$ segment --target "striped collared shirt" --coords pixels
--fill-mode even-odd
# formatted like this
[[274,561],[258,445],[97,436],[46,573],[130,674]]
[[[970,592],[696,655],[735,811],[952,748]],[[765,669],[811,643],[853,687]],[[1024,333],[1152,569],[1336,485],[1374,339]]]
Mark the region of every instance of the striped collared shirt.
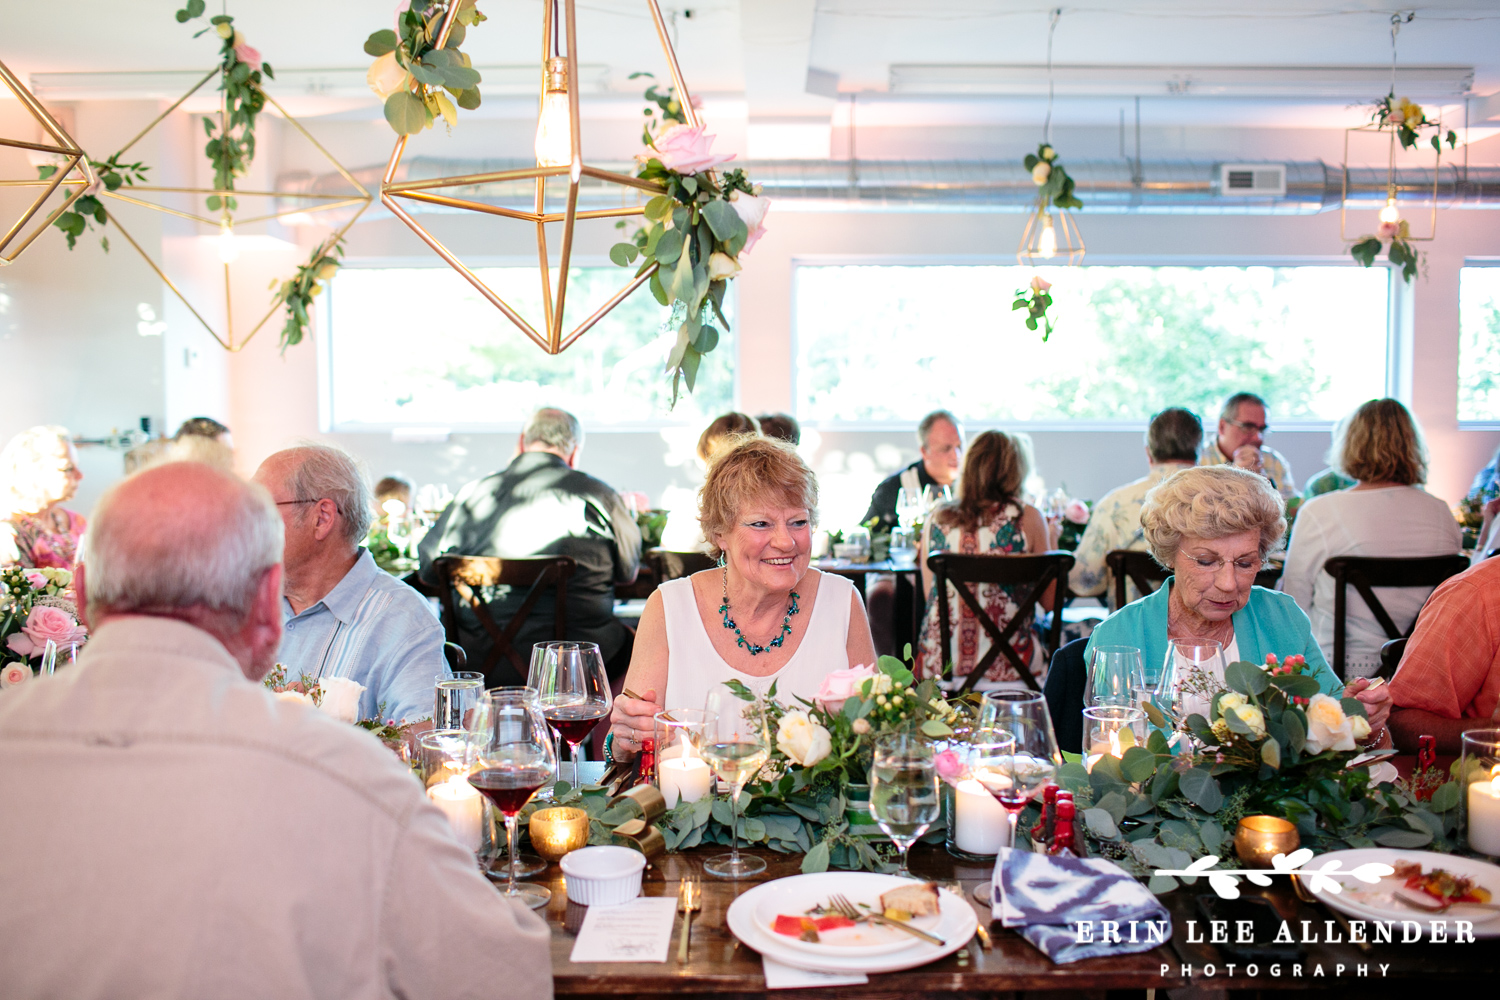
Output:
[[346,677],[366,686],[360,702],[360,718],[380,717],[399,722],[429,718],[433,710],[435,679],[452,674],[443,655],[444,630],[425,599],[413,589],[380,569],[368,551],[364,549],[345,577],[323,599],[294,615],[290,603],[283,599],[284,633],[277,659],[286,666],[289,680],[302,675],[314,680],[329,677]]

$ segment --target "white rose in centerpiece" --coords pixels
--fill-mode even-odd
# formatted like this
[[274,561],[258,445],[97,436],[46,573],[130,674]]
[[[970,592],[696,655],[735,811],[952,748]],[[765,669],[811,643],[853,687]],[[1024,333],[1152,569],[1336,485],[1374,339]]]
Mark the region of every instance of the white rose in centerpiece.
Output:
[[336,678],[322,679],[318,685],[320,696],[319,707],[326,713],[343,722],[352,723],[359,722],[359,702],[365,686],[346,678]]
[[1306,740],[1306,749],[1309,754],[1317,754],[1329,749],[1344,751],[1356,750],[1352,721],[1344,712],[1339,700],[1323,693],[1312,696],[1304,710],[1309,724]]
[[794,762],[804,767],[812,767],[831,753],[831,738],[826,728],[812,720],[805,711],[794,710],[786,713],[781,719],[777,733],[777,748]]
[[29,664],[18,662],[12,662],[5,665],[0,672],[0,689],[6,689],[26,683],[33,679],[33,674]]
[[1237,692],[1229,691],[1222,694],[1219,699],[1219,706],[1221,715],[1226,714],[1232,710],[1248,704],[1247,697]]
[[1036,164],[1032,170],[1032,178],[1035,184],[1039,186],[1044,185],[1048,181],[1052,168],[1049,162],[1041,161]]
[[1371,732],[1371,728],[1367,718],[1363,716],[1355,715],[1349,717],[1351,725],[1351,734],[1354,740],[1361,742],[1369,738]]
[[1233,708],[1234,713],[1251,731],[1252,738],[1260,738],[1266,735],[1264,715],[1258,707],[1246,704]]
[[275,691],[275,695],[278,700],[302,703],[310,706],[314,705],[312,698],[307,694],[293,690]]

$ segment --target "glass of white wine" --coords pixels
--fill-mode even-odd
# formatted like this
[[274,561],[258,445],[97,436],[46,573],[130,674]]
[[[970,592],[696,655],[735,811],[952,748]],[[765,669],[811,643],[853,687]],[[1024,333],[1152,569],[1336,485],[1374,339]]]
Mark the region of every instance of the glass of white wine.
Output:
[[730,854],[712,857],[703,867],[711,875],[731,879],[745,878],[763,872],[766,867],[764,860],[756,857],[741,857],[738,848],[739,820],[739,797],[746,783],[757,774],[769,757],[771,743],[766,721],[766,704],[759,695],[747,701],[726,685],[720,684],[710,690],[705,701],[705,715],[698,751],[717,776],[730,785],[732,818]]
[[908,852],[912,844],[924,835],[940,813],[938,778],[935,769],[933,748],[911,733],[900,732],[883,737],[876,742],[870,776],[869,813],[900,852],[900,866],[896,876],[904,878],[912,877],[908,867]]

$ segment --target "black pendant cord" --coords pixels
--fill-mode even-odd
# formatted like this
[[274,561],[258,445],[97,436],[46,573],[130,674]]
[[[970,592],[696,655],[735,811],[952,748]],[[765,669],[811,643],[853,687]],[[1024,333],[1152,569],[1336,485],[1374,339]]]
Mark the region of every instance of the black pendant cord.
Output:
[[737,645],[746,649],[751,655],[755,656],[781,646],[792,631],[790,618],[799,613],[799,595],[791,590],[789,607],[778,635],[763,646],[752,643],[743,634],[730,614],[730,607],[727,590],[727,564],[723,570],[722,602],[719,610],[723,618],[723,627],[735,631]]

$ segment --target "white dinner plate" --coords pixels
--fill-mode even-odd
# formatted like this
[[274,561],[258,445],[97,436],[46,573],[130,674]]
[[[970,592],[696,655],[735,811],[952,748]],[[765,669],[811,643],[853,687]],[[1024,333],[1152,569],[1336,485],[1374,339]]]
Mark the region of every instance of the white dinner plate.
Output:
[[[920,944],[920,939],[897,928],[877,924],[861,923],[854,926],[821,932],[819,942],[810,942],[775,932],[774,925],[779,915],[802,916],[809,910],[828,904],[830,895],[824,891],[827,882],[817,879],[787,878],[774,882],[774,890],[761,894],[756,909],[757,927],[762,933],[772,936],[788,947],[818,955],[851,957],[878,955]],[[869,876],[858,881],[845,879],[846,888],[834,891],[841,893],[857,908],[866,903],[869,912],[880,913],[879,895],[906,884],[906,880],[889,876],[867,873],[848,873]],[[939,913],[915,918],[910,923],[916,928],[936,935],[943,916]]]
[[789,938],[761,928],[758,914],[762,901],[780,897],[790,884],[804,898],[825,898],[832,893],[841,893],[854,901],[868,896],[872,899],[908,881],[891,876],[859,872],[827,872],[785,878],[755,886],[739,896],[730,907],[725,918],[732,933],[748,947],[783,964],[812,971],[878,974],[917,967],[962,949],[971,938],[979,921],[970,903],[946,890],[940,890],[940,915],[936,926],[929,931],[946,941],[942,947],[912,937],[913,944],[898,951],[882,948],[878,954],[822,954],[791,948]]
[[[1457,875],[1469,877],[1492,893],[1492,901],[1500,902],[1500,867],[1483,861],[1454,855],[1384,848],[1339,850],[1318,856],[1300,869],[1303,883],[1321,902],[1356,919],[1394,922],[1394,940],[1401,940],[1403,921],[1416,922],[1426,938],[1433,922],[1445,922],[1448,942],[1455,940],[1458,920],[1470,922],[1475,937],[1500,937],[1500,911],[1456,904],[1444,914],[1425,912],[1397,901],[1392,892],[1405,882],[1390,875],[1373,885],[1347,876],[1339,879],[1343,889],[1337,893],[1313,888],[1310,873],[1316,872],[1328,860],[1340,860],[1342,871],[1348,872],[1363,864],[1377,862],[1394,866],[1397,862],[1420,863],[1425,873],[1440,868]],[[1375,936],[1372,928],[1366,928],[1366,937],[1373,940]]]

